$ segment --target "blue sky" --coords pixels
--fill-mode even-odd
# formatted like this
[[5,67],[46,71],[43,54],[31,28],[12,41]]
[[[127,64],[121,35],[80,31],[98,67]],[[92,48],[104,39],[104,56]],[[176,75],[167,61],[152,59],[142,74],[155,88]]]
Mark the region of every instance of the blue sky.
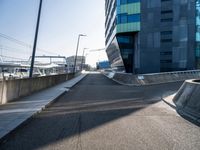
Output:
[[[84,47],[91,49],[96,49],[105,47],[104,42],[104,0],[43,0],[43,5],[41,19],[38,42],[38,47],[47,51],[52,55],[57,54],[68,56],[75,54],[76,45],[77,41],[77,37],[79,33],[87,34],[87,37],[82,38],[80,44],[80,55]],[[39,0],[0,0],[0,33],[5,34],[32,45],[34,36],[35,27],[36,23]],[[4,55],[8,55],[14,57],[27,58],[31,53],[31,48],[23,47],[8,41],[0,37],[0,45],[4,45],[3,49],[1,46],[1,53]],[[106,59],[105,53],[101,52],[101,54],[95,53],[88,55],[88,62],[93,64],[99,59],[101,60]],[[42,51],[38,51],[37,55],[47,54],[46,52]],[[5,50],[5,46],[10,47]]]

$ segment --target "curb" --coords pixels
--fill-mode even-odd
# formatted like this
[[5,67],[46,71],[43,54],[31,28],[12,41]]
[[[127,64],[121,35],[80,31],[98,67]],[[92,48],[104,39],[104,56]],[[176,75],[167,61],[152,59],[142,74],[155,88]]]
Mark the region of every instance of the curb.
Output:
[[162,101],[168,105],[172,108],[182,117],[187,120],[188,120],[193,123],[197,125],[198,126],[200,126],[200,119],[193,114],[183,109],[179,108],[174,104],[174,105],[165,99],[168,97],[162,97]]
[[114,79],[113,77],[111,78],[105,74],[104,73],[100,73],[109,79],[121,85],[130,86],[141,86],[141,85],[127,84],[124,83]]
[[[172,95],[165,97],[163,97],[161,98],[163,102],[167,104],[172,108],[176,110],[176,106],[171,99],[172,102],[171,103],[167,100],[166,99],[171,96],[175,94],[172,94]],[[173,103],[173,104],[172,105],[172,103]]]
[[143,86],[147,86],[158,85],[172,83],[183,82],[186,80],[182,80],[170,81],[165,82],[155,83],[141,84],[142,83],[134,84],[130,84],[122,82],[113,78],[114,77],[111,78],[107,75],[102,72],[103,75],[112,80],[115,82],[116,82],[121,85],[130,86],[134,86],[138,87]]

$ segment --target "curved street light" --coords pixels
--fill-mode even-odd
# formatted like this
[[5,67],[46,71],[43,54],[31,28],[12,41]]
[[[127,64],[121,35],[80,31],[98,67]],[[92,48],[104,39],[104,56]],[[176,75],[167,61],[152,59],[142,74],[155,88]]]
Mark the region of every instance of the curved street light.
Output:
[[34,67],[35,56],[37,43],[38,32],[39,30],[40,20],[42,5],[42,0],[40,0],[38,14],[36,27],[34,41],[32,55],[31,63],[29,75],[30,79],[33,75],[33,71]]
[[75,58],[74,61],[73,73],[75,74],[76,72],[76,64],[78,51],[79,47],[80,37],[83,37],[88,35],[80,34],[79,33],[78,38],[77,45]]
[[86,50],[89,48],[84,48],[83,51],[81,63],[81,72],[83,69],[83,62],[85,53],[85,49]]

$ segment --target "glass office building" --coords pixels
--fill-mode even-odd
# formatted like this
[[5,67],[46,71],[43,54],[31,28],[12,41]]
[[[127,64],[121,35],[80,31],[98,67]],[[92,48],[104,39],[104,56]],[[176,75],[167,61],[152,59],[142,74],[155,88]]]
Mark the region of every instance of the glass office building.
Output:
[[194,69],[196,66],[195,62],[199,62],[200,51],[200,35],[198,30],[199,12],[198,5],[200,0],[195,1],[191,0],[150,0],[105,0],[105,13],[106,19],[105,23],[106,51],[112,68],[124,71],[128,73],[151,73]]
[[133,72],[134,70],[134,53],[135,39],[137,38],[137,34],[140,29],[140,0],[107,0],[106,3],[106,32],[105,34],[106,36],[107,54],[113,68],[114,67],[122,70],[126,70],[126,72]]
[[197,0],[196,3],[196,58],[197,68],[200,69],[200,0]]

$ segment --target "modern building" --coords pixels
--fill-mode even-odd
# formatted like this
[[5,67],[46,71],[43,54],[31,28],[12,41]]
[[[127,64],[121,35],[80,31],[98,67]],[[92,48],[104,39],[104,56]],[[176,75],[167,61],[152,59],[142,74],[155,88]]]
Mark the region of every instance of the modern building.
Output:
[[[81,71],[81,69],[85,68],[85,64],[86,60],[85,56],[77,56],[76,63],[76,71]],[[75,56],[71,56],[66,58],[66,62],[69,74],[71,72],[73,72],[75,60]]]
[[176,71],[194,69],[200,66],[200,0],[105,0],[105,14],[106,18],[105,25],[106,29],[105,33],[106,41],[106,51],[112,68],[116,68],[130,73],[150,73]]
[[99,69],[106,69],[110,68],[110,64],[109,61],[105,60],[107,61],[101,61],[96,63],[96,68]]

